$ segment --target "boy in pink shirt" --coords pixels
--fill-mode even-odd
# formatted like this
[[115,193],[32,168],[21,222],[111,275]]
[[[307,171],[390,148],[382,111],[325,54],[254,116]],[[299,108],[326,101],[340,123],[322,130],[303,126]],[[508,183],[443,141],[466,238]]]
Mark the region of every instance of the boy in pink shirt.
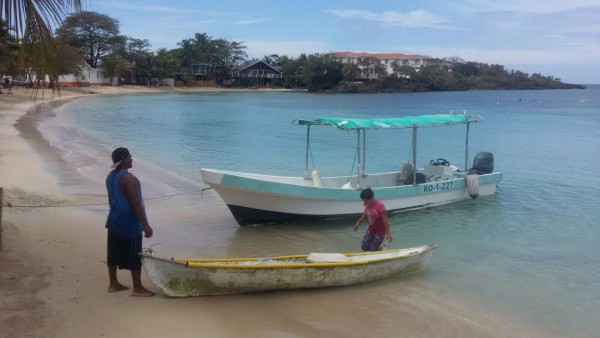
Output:
[[393,239],[390,231],[387,212],[383,203],[374,198],[374,192],[369,187],[361,191],[360,197],[365,207],[365,210],[363,214],[354,226],[354,230],[357,231],[361,223],[367,218],[369,225],[362,242],[362,251],[379,251],[383,249],[382,243],[386,238],[390,243]]

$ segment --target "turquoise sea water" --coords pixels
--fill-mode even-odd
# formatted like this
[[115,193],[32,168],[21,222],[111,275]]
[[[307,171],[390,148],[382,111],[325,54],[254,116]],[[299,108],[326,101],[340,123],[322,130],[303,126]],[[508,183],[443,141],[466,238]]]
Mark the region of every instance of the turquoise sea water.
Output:
[[[594,173],[600,166],[600,86],[591,86],[584,90],[516,91],[485,91],[397,94],[224,93],[147,94],[94,98],[76,101],[62,107],[52,125],[41,128],[62,136],[50,140],[85,177],[101,176],[110,164],[110,150],[122,144],[130,149],[147,197],[190,191],[204,186],[200,180],[199,169],[204,167],[249,172],[300,176],[304,171],[306,128],[290,124],[295,118],[336,117],[386,117],[466,111],[483,116],[485,122],[472,126],[468,166],[478,151],[492,151],[496,169],[505,173],[496,196],[392,216],[390,220],[395,239],[390,249],[436,242],[439,246],[429,271],[410,278],[410,283],[452,298],[506,322],[534,330],[540,336],[592,337],[600,334],[600,261],[597,256],[600,245],[600,176]],[[187,256],[259,255],[297,253],[316,251],[358,251],[361,234],[349,230],[354,220],[337,220],[317,224],[299,223],[239,228],[216,194],[208,192],[201,196],[192,194],[161,202],[146,201],[149,209],[186,204],[192,209],[201,209],[210,216],[198,219],[191,210],[171,217],[169,226],[158,228],[172,244],[164,250]],[[357,173],[353,164],[356,135],[325,128],[312,128],[312,164],[325,176]],[[367,172],[398,170],[409,157],[411,134],[409,130],[372,132],[367,134]],[[427,164],[430,159],[445,158],[462,169],[464,165],[464,126],[425,129],[419,132],[418,165]],[[377,283],[368,290],[401,293],[403,281]],[[383,309],[394,310],[392,297]],[[435,308],[437,300],[434,296],[427,301]]]

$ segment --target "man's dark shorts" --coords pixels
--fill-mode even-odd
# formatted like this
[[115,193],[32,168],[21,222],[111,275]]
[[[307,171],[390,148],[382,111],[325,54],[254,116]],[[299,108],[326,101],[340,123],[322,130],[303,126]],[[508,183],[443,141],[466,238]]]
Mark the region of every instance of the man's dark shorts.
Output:
[[107,248],[107,264],[110,268],[116,266],[120,269],[137,270],[141,269],[141,261],[138,254],[142,249],[142,236],[130,239],[122,238],[108,231]]

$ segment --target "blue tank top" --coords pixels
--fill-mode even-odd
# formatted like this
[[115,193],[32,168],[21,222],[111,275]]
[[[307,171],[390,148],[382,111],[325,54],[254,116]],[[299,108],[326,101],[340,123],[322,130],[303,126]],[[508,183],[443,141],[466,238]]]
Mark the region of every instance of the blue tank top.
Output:
[[[111,172],[107,177],[106,182],[106,186],[108,194],[110,209],[106,225],[106,228],[111,232],[120,237],[129,239],[138,237],[142,234],[143,226],[135,215],[132,207],[128,199],[121,191],[119,186],[121,178],[128,171],[124,170],[116,172]],[[140,186],[139,197],[143,209],[144,207]]]

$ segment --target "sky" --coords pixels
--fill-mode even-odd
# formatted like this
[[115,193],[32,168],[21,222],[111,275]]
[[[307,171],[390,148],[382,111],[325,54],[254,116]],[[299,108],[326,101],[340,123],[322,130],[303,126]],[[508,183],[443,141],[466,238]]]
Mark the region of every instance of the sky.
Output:
[[199,33],[205,33],[214,38],[223,38],[244,43],[249,57],[261,58],[273,54],[295,57],[303,53],[307,54],[346,51],[359,52],[419,54],[439,58],[454,56],[470,61],[504,65],[507,69],[558,77],[564,82],[583,84],[600,84],[600,0],[422,0],[418,1],[356,0],[221,0],[217,1],[171,0],[93,0],[84,2],[84,9],[105,14],[119,21],[121,34],[150,41],[153,50],[178,48],[178,43]]

